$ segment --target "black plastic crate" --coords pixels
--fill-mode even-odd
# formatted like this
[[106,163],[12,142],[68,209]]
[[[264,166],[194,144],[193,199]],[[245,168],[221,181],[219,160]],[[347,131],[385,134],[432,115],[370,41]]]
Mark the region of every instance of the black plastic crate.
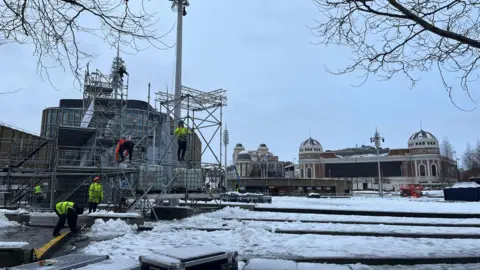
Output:
[[146,256],[140,256],[140,270],[204,270],[206,269],[211,270],[238,270],[238,262],[237,258],[238,254],[236,251],[222,251],[217,248],[199,247],[189,247],[187,248],[179,248],[162,251],[158,254]]

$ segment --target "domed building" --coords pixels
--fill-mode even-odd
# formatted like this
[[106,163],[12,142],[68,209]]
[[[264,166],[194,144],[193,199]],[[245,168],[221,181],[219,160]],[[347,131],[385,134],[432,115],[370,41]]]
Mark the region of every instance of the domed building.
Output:
[[285,170],[284,166],[284,162],[278,161],[278,156],[275,156],[264,143],[260,144],[256,150],[246,150],[244,146],[240,143],[236,143],[232,157],[233,162],[236,168],[237,172],[240,177],[257,177],[261,178],[274,177],[284,177]]
[[300,178],[322,178],[324,174],[322,170],[324,167],[319,161],[323,152],[323,148],[321,144],[316,140],[312,138],[309,138],[300,144],[299,151],[299,155],[300,165]]
[[[256,150],[246,150],[242,144],[239,143],[235,145],[232,158],[235,164],[229,170],[227,177],[227,189],[234,190],[239,187],[249,192],[261,192],[274,195],[303,194],[310,192],[312,190],[325,190],[325,193],[333,194],[344,195],[352,190],[352,181],[343,179],[326,180],[324,179],[298,179],[296,172],[297,168],[297,164],[290,164],[286,166],[287,162],[282,162],[270,151],[266,144],[260,144]],[[302,165],[310,178],[318,178],[322,174],[318,171],[325,166],[321,164],[315,164],[317,160],[323,153],[322,145],[316,140],[310,138],[300,145],[300,155],[303,157],[302,162],[313,161]],[[291,170],[287,172],[287,168]]]
[[[437,188],[458,181],[456,161],[441,155],[439,142],[434,135],[422,129],[409,137],[406,148],[398,149],[380,148],[380,166],[385,190],[398,190],[401,184],[420,184],[426,187]],[[362,145],[361,147],[350,148],[332,151],[324,151],[322,146],[318,140],[309,137],[299,147],[300,178],[319,178],[352,179],[354,189],[378,189],[378,159],[375,147]]]

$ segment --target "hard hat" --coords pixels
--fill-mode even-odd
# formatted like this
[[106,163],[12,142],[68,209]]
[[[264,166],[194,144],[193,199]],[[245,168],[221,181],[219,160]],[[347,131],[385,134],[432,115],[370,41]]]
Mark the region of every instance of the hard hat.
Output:
[[101,180],[100,179],[100,178],[101,177],[97,176],[92,180],[97,181]]

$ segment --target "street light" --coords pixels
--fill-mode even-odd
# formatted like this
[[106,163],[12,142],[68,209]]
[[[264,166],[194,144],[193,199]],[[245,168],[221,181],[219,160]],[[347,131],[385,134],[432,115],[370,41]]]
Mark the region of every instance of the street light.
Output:
[[[183,16],[187,16],[186,8],[189,4],[188,0],[168,0],[172,2],[172,10],[176,8],[177,10],[177,22],[176,45],[176,52],[175,83],[175,99],[177,102],[181,102],[180,99],[181,95],[182,83],[182,49],[183,41],[182,43],[183,20]],[[181,107],[177,103],[174,109],[174,120],[175,126],[180,121],[181,117]]]
[[224,181],[223,186],[226,186],[227,182],[227,165],[228,167],[227,158],[227,150],[229,143],[229,132],[226,125],[224,132],[223,138],[223,142],[225,149],[225,156],[224,173]]
[[375,145],[377,155],[378,171],[379,189],[379,193],[380,197],[383,197],[383,185],[382,180],[380,160],[379,149],[381,145],[382,142],[384,142],[384,138],[380,136],[380,135],[377,128],[376,127],[376,132],[374,133],[374,137],[371,137],[370,139],[371,143],[374,143]]

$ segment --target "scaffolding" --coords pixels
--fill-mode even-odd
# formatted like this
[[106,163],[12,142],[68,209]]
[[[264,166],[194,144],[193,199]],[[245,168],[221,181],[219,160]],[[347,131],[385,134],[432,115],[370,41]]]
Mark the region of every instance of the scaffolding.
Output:
[[[85,72],[83,97],[80,105],[74,100],[62,100],[58,108],[48,121],[49,125],[42,136],[33,135],[27,138],[23,138],[0,136],[0,162],[5,168],[0,173],[2,183],[0,193],[8,189],[8,200],[3,201],[11,207],[26,207],[37,211],[53,209],[56,202],[70,200],[86,206],[88,202],[88,188],[95,176],[100,176],[105,195],[104,206],[111,210],[119,210],[125,203],[123,211],[141,211],[145,213],[151,210],[155,201],[160,205],[167,199],[178,198],[190,203],[195,203],[200,200],[217,200],[220,196],[217,192],[224,184],[220,181],[210,180],[221,174],[222,169],[222,119],[223,107],[227,105],[226,90],[221,89],[205,92],[187,87],[182,88],[181,96],[176,99],[174,95],[164,92],[155,93],[155,110],[150,104],[150,85],[148,109],[142,104],[142,109],[130,109],[136,101],[128,101],[128,74],[122,59],[115,57],[109,75],[105,75],[98,70]],[[174,129],[173,112],[177,107],[183,111],[185,126],[191,130],[186,153],[187,162],[180,162],[176,160],[177,143],[173,133]],[[130,136],[135,144],[133,161],[117,163],[115,156],[116,143],[124,136]],[[35,185],[41,185],[45,188],[41,199],[33,194]],[[213,162],[201,160],[209,153]],[[125,81],[120,75],[119,71],[125,72]]]
[[[166,92],[157,92],[155,100],[159,106],[164,121],[160,125],[163,130],[161,139],[162,151],[157,151],[154,147],[152,157],[158,174],[164,177],[149,177],[147,171],[138,179],[150,191],[155,185],[162,191],[158,194],[153,196],[141,196],[154,200],[158,206],[166,200],[174,198],[182,199],[187,203],[195,203],[199,200],[214,200],[218,205],[219,194],[213,194],[207,186],[205,171],[212,168],[222,169],[222,121],[223,107],[227,105],[226,90],[220,89],[206,92],[183,86],[180,96],[176,98],[174,94]],[[191,133],[187,137],[186,161],[178,161],[176,150],[178,150],[177,140],[174,134],[174,112],[176,108],[180,108],[184,116],[183,120],[185,127],[189,129]],[[214,162],[202,162],[202,159],[207,151],[211,154]],[[219,144],[218,155],[212,146],[215,141]],[[212,132],[209,137],[204,130],[209,128]],[[148,171],[150,166],[143,169]]]

